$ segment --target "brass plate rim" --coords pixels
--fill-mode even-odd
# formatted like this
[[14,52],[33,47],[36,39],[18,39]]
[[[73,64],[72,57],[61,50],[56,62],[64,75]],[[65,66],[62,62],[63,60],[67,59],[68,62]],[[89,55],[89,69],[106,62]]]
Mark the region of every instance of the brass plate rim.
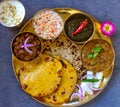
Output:
[[[79,106],[85,104],[89,102],[99,95],[106,87],[111,78],[113,72],[115,59],[115,52],[113,47],[114,57],[111,67],[108,69],[111,69],[111,72],[108,78],[108,81],[107,82],[101,90],[101,91],[96,94],[92,97],[89,97],[89,100],[85,101],[82,102],[82,103],[78,101],[65,103],[64,104],[56,105],[50,103],[46,103],[45,101],[45,103],[36,99],[32,97],[34,99],[40,103],[48,106],[52,106],[59,107],[64,106],[62,107],[71,106]],[[104,35],[100,34],[100,32],[96,30],[97,29],[100,27],[100,23],[92,16],[87,13],[77,9],[71,8],[49,8],[47,9],[52,9],[57,12],[58,12],[59,15],[59,12],[58,11],[64,12],[63,13],[64,15],[66,11],[67,12],[69,13],[69,11],[74,11],[74,13],[83,13],[87,15],[92,18],[92,19],[94,23],[96,28],[95,29],[95,30],[96,34],[100,37],[97,38],[101,38],[107,40],[111,45],[113,48],[112,42],[110,38],[104,36],[104,38],[101,37]],[[13,60],[19,60],[15,58],[13,54],[12,53],[12,64],[14,73],[16,78],[18,82],[19,84],[19,82],[16,71],[15,72],[14,61]],[[23,32],[27,24],[29,24],[32,20],[32,18],[28,20],[25,24],[20,30],[18,33],[19,33]],[[68,15],[67,17],[69,17]]]

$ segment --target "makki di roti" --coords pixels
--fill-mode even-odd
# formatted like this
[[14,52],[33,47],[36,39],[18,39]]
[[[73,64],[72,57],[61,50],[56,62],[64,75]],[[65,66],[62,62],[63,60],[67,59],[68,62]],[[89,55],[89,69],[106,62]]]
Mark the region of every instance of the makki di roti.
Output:
[[60,84],[62,77],[62,65],[60,61],[55,58],[54,58],[50,56],[41,54],[39,60],[40,58],[40,60],[30,65],[28,63],[27,66],[25,65],[23,70],[21,71],[20,71],[19,75],[19,79],[22,89],[27,93],[33,97],[39,97],[37,98],[42,97],[48,95],[49,95],[53,92],[57,90]]
[[34,64],[30,65],[28,64],[30,63],[25,63],[24,67],[19,73],[19,80],[22,88],[26,93],[30,95],[34,98],[38,100],[50,103],[57,104],[61,104],[65,102],[69,101],[70,96],[74,90],[76,86],[77,78],[77,73],[74,67],[66,60],[62,58],[58,57],[52,57],[48,55],[41,54],[40,58],[39,58],[40,60],[35,62]]
[[66,60],[62,58],[62,59],[59,60],[61,61],[63,66],[62,70],[63,74],[61,83],[57,91],[53,92],[51,95],[44,97],[42,97],[42,100],[49,103],[57,104],[61,104],[66,102],[69,101],[70,96],[75,88],[76,87],[77,77],[77,73],[73,66]]

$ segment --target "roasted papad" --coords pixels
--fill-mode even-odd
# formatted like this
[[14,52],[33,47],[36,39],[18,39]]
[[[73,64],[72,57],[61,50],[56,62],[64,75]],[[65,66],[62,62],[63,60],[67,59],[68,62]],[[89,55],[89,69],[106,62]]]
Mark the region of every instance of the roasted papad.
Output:
[[67,61],[64,59],[60,59],[60,61],[61,61],[63,65],[63,70],[62,68],[63,75],[61,83],[57,91],[52,94],[49,96],[42,97],[41,101],[42,100],[49,103],[59,104],[64,103],[68,101],[69,101],[70,96],[74,89],[75,89],[77,78],[77,73],[73,66]]
[[43,96],[49,95],[58,89],[59,86],[62,78],[62,65],[60,61],[55,58],[51,57],[52,56],[44,55],[42,54],[39,59],[39,60],[31,64],[27,63],[24,66],[22,70],[23,71],[20,71],[19,75],[19,79],[22,89],[27,93],[36,98],[39,98]]

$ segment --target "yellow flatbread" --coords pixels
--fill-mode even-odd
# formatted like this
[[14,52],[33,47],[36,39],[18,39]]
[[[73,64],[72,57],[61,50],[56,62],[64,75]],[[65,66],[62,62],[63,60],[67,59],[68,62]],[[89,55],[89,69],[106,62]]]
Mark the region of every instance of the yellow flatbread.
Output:
[[77,73],[73,66],[67,61],[64,59],[60,59],[63,65],[63,70],[62,68],[63,75],[61,83],[57,91],[52,94],[49,96],[42,97],[42,100],[46,102],[57,104],[59,104],[64,103],[68,101],[70,96],[74,89],[76,85],[77,77]]
[[37,61],[32,64],[26,63],[28,64],[25,64],[23,69],[19,74],[19,79],[22,89],[27,93],[36,98],[39,98],[43,96],[49,95],[58,89],[59,86],[62,78],[62,65],[60,61],[55,58],[54,58],[50,56],[41,54],[39,59],[41,59]]

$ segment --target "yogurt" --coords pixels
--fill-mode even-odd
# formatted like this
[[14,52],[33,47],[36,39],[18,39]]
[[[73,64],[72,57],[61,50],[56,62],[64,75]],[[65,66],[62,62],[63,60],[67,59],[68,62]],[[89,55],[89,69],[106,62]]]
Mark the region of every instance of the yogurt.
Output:
[[23,21],[25,14],[25,9],[21,2],[20,2],[17,0],[11,0],[7,1],[9,0],[4,0],[4,1],[0,3],[0,23],[5,26],[8,27],[14,27],[18,25]]

